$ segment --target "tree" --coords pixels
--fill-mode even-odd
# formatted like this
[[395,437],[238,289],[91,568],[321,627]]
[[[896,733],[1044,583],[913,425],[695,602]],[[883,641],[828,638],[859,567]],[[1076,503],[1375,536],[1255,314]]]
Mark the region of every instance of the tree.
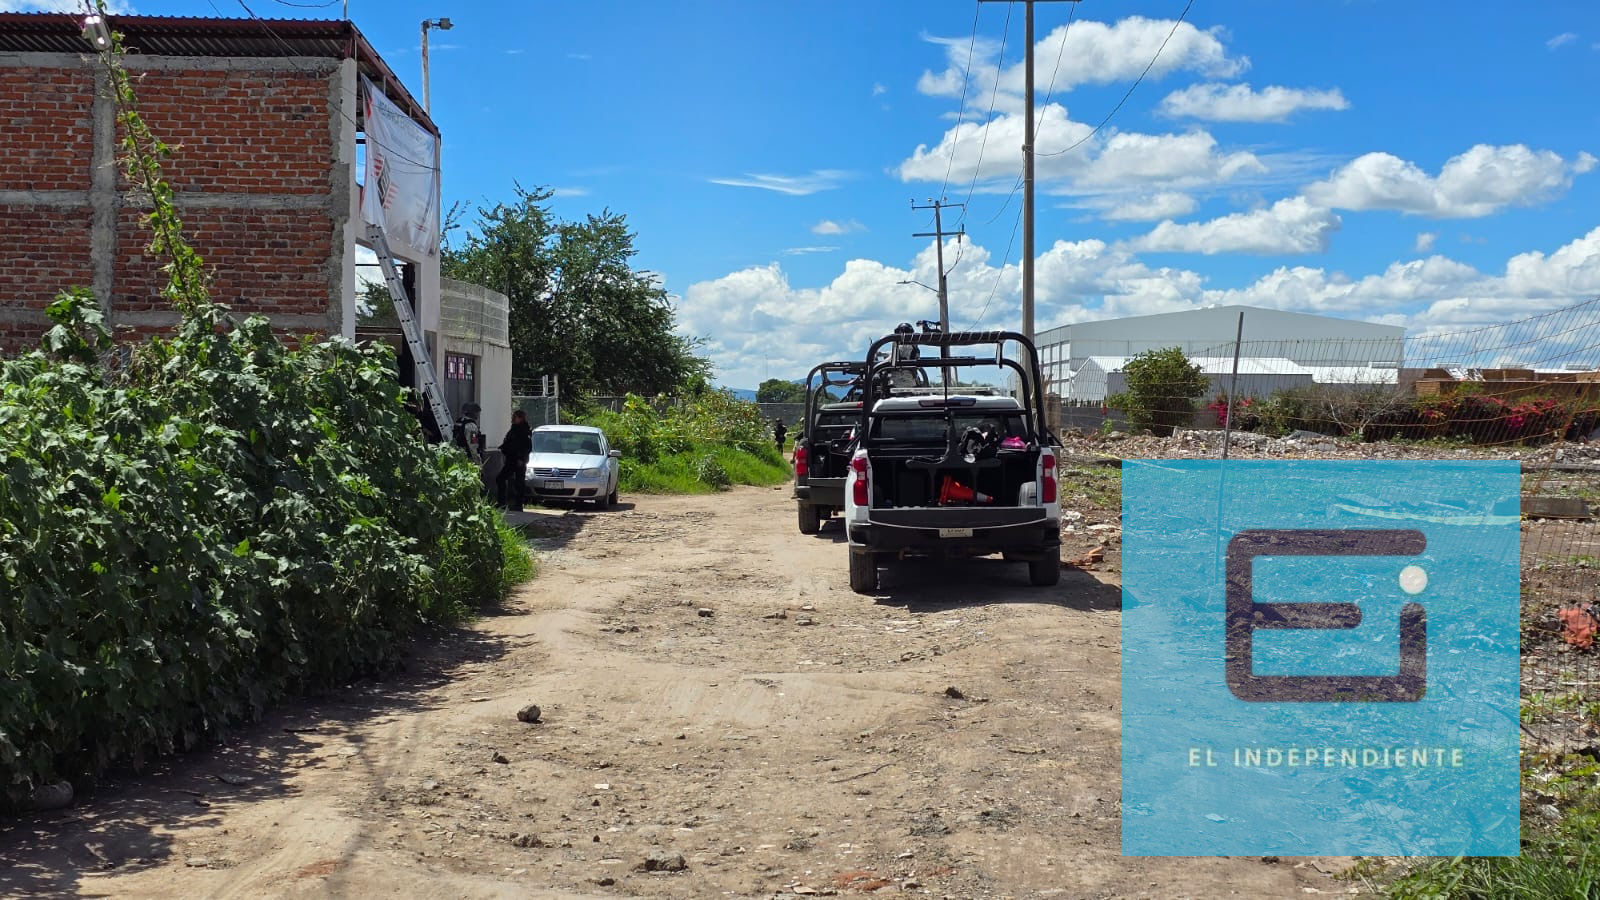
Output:
[[805,386],[799,383],[775,378],[764,380],[758,387],[756,393],[756,401],[760,403],[805,403]]
[[479,209],[477,227],[457,246],[447,238],[458,226],[458,210],[452,210],[446,224],[447,241],[441,260],[442,275],[504,292],[510,301],[510,334],[514,379],[531,379],[548,374],[558,375],[564,394],[578,400],[595,395],[635,393],[648,396],[671,391],[710,374],[709,361],[697,355],[698,341],[676,334],[675,309],[653,273],[633,268],[635,234],[628,229],[624,215],[605,210],[580,222],[557,222],[545,204],[552,194],[545,188],[527,190],[517,185],[515,201]]
[[1124,366],[1126,391],[1107,398],[1106,405],[1126,412],[1132,426],[1149,428],[1158,435],[1169,435],[1175,427],[1190,424],[1196,411],[1196,400],[1206,393],[1210,383],[1200,367],[1191,363],[1178,346],[1159,350],[1147,351],[1136,356]]

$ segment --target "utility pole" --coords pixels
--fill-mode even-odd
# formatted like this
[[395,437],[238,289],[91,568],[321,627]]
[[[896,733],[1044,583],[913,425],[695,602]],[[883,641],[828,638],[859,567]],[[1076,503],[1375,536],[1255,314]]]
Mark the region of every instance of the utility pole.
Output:
[[949,333],[947,273],[943,264],[943,239],[947,236],[956,236],[958,241],[965,237],[964,226],[956,232],[943,232],[942,227],[942,209],[949,207],[963,208],[964,204],[947,203],[940,200],[930,200],[929,204],[921,205],[912,204],[912,210],[934,209],[935,213],[936,232],[913,233],[912,237],[934,237],[936,241],[936,255],[938,270],[938,293],[940,308],[940,319],[941,331]]
[[[934,209],[936,232],[913,233],[913,237],[934,237],[936,241],[936,263],[938,270],[938,281],[937,294],[939,299],[940,319],[940,330],[947,335],[950,331],[948,308],[948,297],[947,274],[943,261],[943,238],[948,235],[955,235],[959,242],[964,236],[964,226],[956,232],[944,232],[942,228],[942,208],[949,207],[963,208],[964,204],[945,203],[942,199],[930,200],[929,204],[919,206],[912,202],[912,210]],[[942,382],[948,387],[951,380],[951,370],[944,366],[941,370]],[[949,347],[941,346],[940,351],[941,358],[949,357]]]
[[[1034,145],[1035,136],[1034,95],[1034,6],[1036,2],[1079,2],[1079,0],[1007,0],[1007,2],[1022,2],[1025,6],[1025,109],[1023,196],[1022,303],[1022,333],[1032,342],[1034,338]],[[979,0],[979,2],[1000,2],[1000,0]]]

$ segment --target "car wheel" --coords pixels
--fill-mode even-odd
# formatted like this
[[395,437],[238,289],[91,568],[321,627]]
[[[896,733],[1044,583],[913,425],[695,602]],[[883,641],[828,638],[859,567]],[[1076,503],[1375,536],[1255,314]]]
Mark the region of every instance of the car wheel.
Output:
[[1052,586],[1058,584],[1061,572],[1060,549],[1058,547],[1047,553],[1044,559],[1029,561],[1029,581],[1034,586]]
[[798,506],[798,527],[801,534],[813,535],[820,532],[820,520],[817,507],[810,503],[800,502]]
[[849,584],[853,592],[864,594],[875,594],[879,583],[876,554],[868,552],[857,552],[852,550],[849,554]]
[[613,489],[607,499],[609,504],[614,505],[618,502],[618,495],[619,493],[617,489]]

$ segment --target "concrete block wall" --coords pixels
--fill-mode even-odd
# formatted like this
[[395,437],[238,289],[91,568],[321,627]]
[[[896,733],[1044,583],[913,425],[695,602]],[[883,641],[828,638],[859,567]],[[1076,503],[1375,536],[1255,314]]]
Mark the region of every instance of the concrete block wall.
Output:
[[[346,290],[354,196],[354,61],[314,58],[216,58],[128,56],[143,120],[173,151],[163,164],[187,238],[213,273],[212,296],[241,314],[265,313],[279,332],[354,335],[353,290]],[[142,221],[149,208],[120,174],[120,130],[106,76],[92,57],[77,54],[5,53],[0,56],[0,193],[0,353],[33,347],[47,325],[42,308],[61,290],[75,285],[93,289],[114,328],[129,336],[169,327],[176,317],[159,292],[166,279],[145,252],[151,236]]]

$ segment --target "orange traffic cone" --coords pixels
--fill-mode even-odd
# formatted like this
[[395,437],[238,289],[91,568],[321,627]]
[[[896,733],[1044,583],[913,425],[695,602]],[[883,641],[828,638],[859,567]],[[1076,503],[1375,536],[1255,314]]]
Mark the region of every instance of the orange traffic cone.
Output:
[[947,475],[944,479],[941,488],[939,500],[941,505],[947,505],[951,503],[993,503],[994,499],[990,496],[967,487],[954,480],[952,476]]

